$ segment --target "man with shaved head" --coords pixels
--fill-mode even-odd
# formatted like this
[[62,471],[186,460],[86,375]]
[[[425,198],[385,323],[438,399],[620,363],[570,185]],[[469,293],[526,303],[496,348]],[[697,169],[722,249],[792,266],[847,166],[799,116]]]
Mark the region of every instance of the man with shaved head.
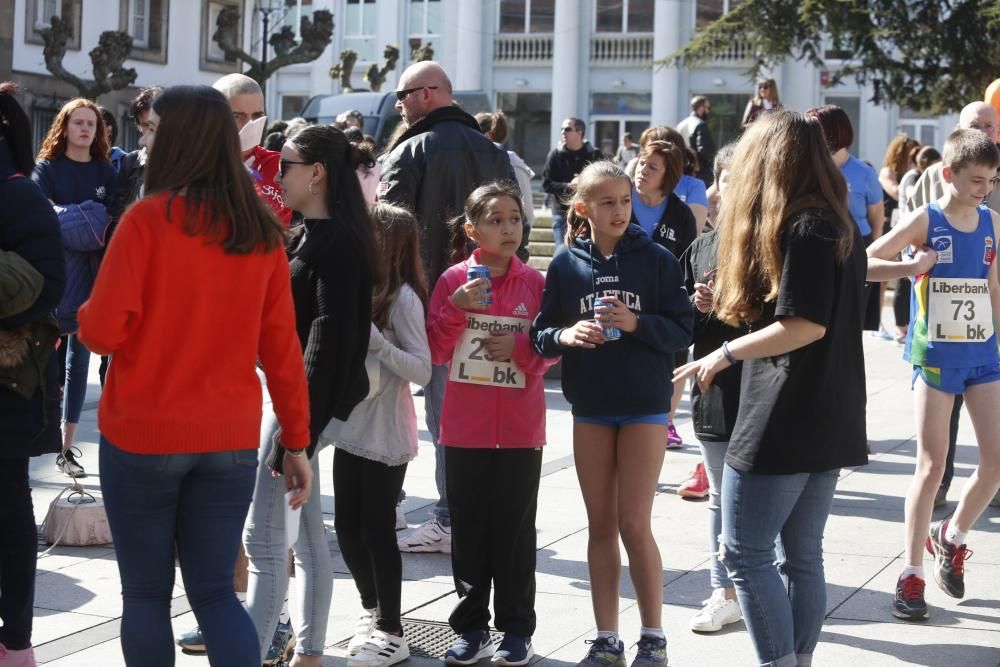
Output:
[[259,196],[269,204],[279,218],[287,225],[291,222],[291,212],[283,203],[280,186],[276,183],[280,162],[280,153],[265,149],[260,145],[266,120],[263,91],[257,81],[243,74],[235,73],[221,77],[212,86],[224,95],[229,102],[240,137],[243,159],[254,180],[255,188]]
[[[978,101],[969,104],[962,109],[956,129],[974,129],[983,132],[996,144],[1000,127],[996,109],[985,102]],[[939,162],[926,169],[914,187],[908,202],[909,210],[914,210],[919,207],[939,199],[945,194],[946,186],[942,174],[943,162]],[[963,403],[963,397],[960,393],[956,397],[950,425],[950,437],[945,472],[935,498],[934,507],[941,507],[947,503],[947,493],[954,475],[954,463],[957,447],[957,435],[961,410]],[[984,203],[993,210],[1000,211],[1000,187],[995,187]],[[1000,506],[1000,492],[990,504],[994,506]]]
[[[381,181],[377,190],[378,200],[403,206],[414,212],[423,230],[421,250],[431,287],[450,264],[448,221],[463,212],[466,199],[475,188],[493,181],[514,179],[508,155],[483,135],[475,119],[452,103],[452,85],[444,69],[435,62],[419,62],[408,67],[401,75],[396,92],[396,105],[407,128],[392,147],[383,165]],[[399,541],[399,549],[410,552],[451,552],[450,514],[448,509],[445,479],[444,448],[438,444],[439,422],[448,372],[448,365],[436,365],[433,369],[431,381],[425,389],[426,420],[436,451],[436,480],[439,497],[433,518]]]

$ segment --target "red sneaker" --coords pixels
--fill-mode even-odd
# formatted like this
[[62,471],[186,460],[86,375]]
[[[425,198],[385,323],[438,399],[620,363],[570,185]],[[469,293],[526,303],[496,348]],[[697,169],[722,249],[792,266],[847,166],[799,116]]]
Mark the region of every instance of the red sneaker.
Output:
[[708,496],[709,492],[709,484],[705,468],[703,463],[698,463],[696,466],[689,479],[682,483],[678,489],[677,494],[682,497],[687,498],[704,498]]

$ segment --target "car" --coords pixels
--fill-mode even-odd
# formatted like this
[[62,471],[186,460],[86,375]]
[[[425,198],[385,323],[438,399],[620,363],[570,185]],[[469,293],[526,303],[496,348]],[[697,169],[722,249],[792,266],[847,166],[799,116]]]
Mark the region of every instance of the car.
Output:
[[[364,118],[363,132],[375,138],[377,149],[383,150],[402,118],[395,106],[396,100],[395,91],[381,92],[362,91],[330,95],[318,95],[311,98],[303,109],[301,116],[310,123],[321,124],[331,124],[340,114],[353,109],[359,110]],[[467,112],[473,115],[480,112],[492,112],[492,107],[486,93],[482,91],[454,91],[453,96],[454,101]]]

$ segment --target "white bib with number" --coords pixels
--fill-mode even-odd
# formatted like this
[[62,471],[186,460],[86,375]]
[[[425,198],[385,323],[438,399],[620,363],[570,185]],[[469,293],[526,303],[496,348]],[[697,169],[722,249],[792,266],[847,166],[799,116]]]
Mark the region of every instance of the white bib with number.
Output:
[[450,369],[450,380],[457,382],[513,388],[526,388],[526,375],[511,361],[503,362],[489,360],[485,344],[491,332],[528,333],[529,320],[511,317],[502,317],[471,313],[466,313],[466,327],[455,348]]
[[928,287],[928,333],[930,341],[941,342],[968,343],[985,342],[994,334],[992,307],[987,279],[959,278],[931,278]]

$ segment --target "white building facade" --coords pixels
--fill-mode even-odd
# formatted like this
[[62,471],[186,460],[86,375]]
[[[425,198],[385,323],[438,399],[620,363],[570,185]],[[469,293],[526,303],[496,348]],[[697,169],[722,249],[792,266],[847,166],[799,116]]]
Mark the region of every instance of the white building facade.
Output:
[[[298,25],[300,18],[322,8],[333,12],[335,27],[332,43],[315,62],[282,68],[266,84],[266,105],[270,118],[288,118],[297,115],[311,96],[341,92],[328,72],[344,48],[360,54],[351,82],[357,90],[368,87],[361,76],[389,44],[400,47],[402,58],[383,88],[390,91],[409,62],[411,48],[429,43],[458,90],[481,90],[510,117],[510,145],[539,171],[548,150],[558,141],[558,124],[567,116],[578,116],[587,123],[587,137],[597,147],[613,151],[626,131],[635,137],[651,124],[674,125],[687,115],[689,98],[705,93],[713,103],[712,125],[718,144],[734,137],[754,84],[744,73],[749,63],[747,46],[735,41],[717,61],[695,68],[654,68],[652,63],[682,47],[700,26],[725,13],[736,0],[13,0],[13,20],[0,29],[11,42],[11,54],[0,54],[0,77],[21,80],[32,96],[38,122],[74,93],[71,88],[46,76],[39,29],[54,12],[71,19],[76,33],[64,62],[69,71],[90,76],[89,52],[103,30],[128,30],[137,44],[127,64],[138,71],[136,86],[211,83],[220,75],[238,69],[211,40],[219,10],[229,4],[243,9],[242,33],[245,49],[260,57],[263,17],[266,11],[272,28]],[[789,59],[768,75],[776,80],[784,106],[800,110],[828,102],[845,107],[855,124],[854,154],[879,166],[890,138],[903,130],[924,143],[940,145],[955,122],[955,116],[927,118],[896,107],[871,104],[872,90],[849,83],[832,89],[823,85],[842,63],[831,55],[823,69]],[[99,101],[121,115],[135,89],[110,94]]]

